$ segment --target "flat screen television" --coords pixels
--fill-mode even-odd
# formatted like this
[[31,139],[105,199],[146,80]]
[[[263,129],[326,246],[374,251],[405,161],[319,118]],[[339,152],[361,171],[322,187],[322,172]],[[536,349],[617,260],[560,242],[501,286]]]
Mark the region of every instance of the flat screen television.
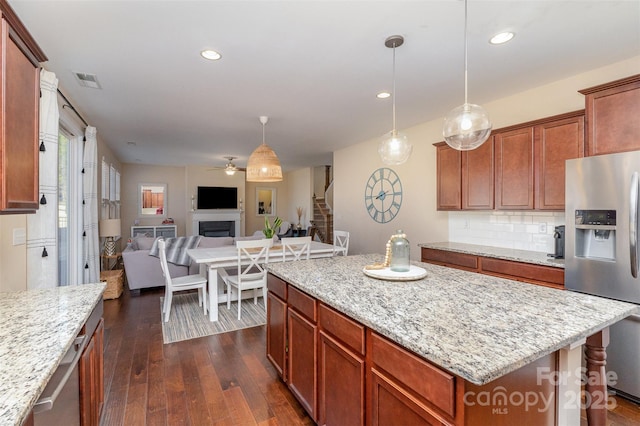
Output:
[[237,187],[216,187],[198,186],[197,191],[197,210],[216,209],[237,209]]

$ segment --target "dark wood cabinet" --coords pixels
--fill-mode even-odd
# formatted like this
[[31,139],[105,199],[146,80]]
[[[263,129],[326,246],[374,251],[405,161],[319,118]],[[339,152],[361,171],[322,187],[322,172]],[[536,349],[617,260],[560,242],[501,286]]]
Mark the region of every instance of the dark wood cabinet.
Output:
[[495,196],[496,210],[532,210],[534,206],[534,142],[532,126],[498,133],[494,134],[496,173]]
[[103,365],[104,353],[104,319],[101,318],[89,342],[85,348],[79,363],[80,401],[81,425],[86,426],[99,426],[104,400],[104,369]]
[[586,120],[586,155],[589,156],[640,150],[640,104],[640,74],[578,91],[585,96]]
[[495,207],[494,198],[494,145],[493,138],[491,137],[477,149],[462,152],[462,210],[491,210]]
[[287,381],[289,388],[314,421],[317,421],[317,351],[318,333],[317,326],[290,306],[288,312],[288,348]]
[[282,280],[269,273],[267,280],[267,286],[268,290],[267,299],[267,331],[266,356],[282,379],[286,382],[287,376],[286,366],[287,344],[287,303],[287,284]]
[[431,248],[421,247],[421,261],[423,262],[490,275],[496,276],[513,280],[562,289],[564,288],[564,269],[550,266],[519,262],[471,254],[454,252],[446,250],[440,250]]
[[38,209],[39,173],[38,167],[39,159],[39,147],[38,142],[40,85],[39,80],[39,62],[45,62],[47,58],[26,30],[11,8],[3,0],[0,4],[0,35],[1,39],[0,96],[0,213],[33,213]]
[[[287,300],[288,376],[287,384],[309,415],[320,425],[452,425],[523,424],[552,425],[556,415],[555,407],[542,407],[543,400],[553,400],[555,389],[551,381],[542,385],[537,382],[539,368],[554,372],[558,361],[556,354],[550,354],[532,363],[482,386],[477,386],[445,370],[291,285],[270,274],[268,280],[270,295],[280,303],[283,297]],[[505,398],[497,410],[493,404],[478,404],[474,398],[478,395],[489,395],[497,389],[507,389],[514,394],[522,395],[535,389],[540,397],[534,409],[525,410],[523,404],[509,402]],[[280,321],[280,316],[268,316],[267,330],[272,328],[271,320]]]
[[565,162],[569,159],[584,157],[584,111],[579,111],[566,115],[566,119],[559,116],[555,120],[534,126],[535,148],[535,210],[552,210],[565,211]]
[[287,383],[291,391],[314,421],[318,421],[318,375],[317,371],[318,359],[318,327],[317,323],[318,317],[316,300],[312,297],[294,287],[288,286],[287,291]]
[[371,362],[369,371],[370,393],[370,413],[372,425],[400,424],[433,425],[456,423],[457,410],[456,403],[456,388],[462,388],[462,382],[456,386],[458,379],[453,375],[418,357],[374,332],[369,331],[367,353]]
[[327,306],[320,305],[319,314],[320,338],[319,349],[318,369],[319,383],[319,394],[318,425],[352,425],[356,426],[365,425],[365,327]]
[[[495,130],[491,138],[475,150],[458,152],[449,147],[443,142],[436,144],[438,168],[438,210],[545,210],[564,211],[564,188],[565,160],[584,156],[584,111],[581,110]],[[458,167],[456,153],[460,155],[460,162]],[[460,169],[460,179],[455,175]]]
[[437,210],[460,210],[462,205],[461,196],[461,163],[462,159],[461,152],[449,147],[446,143],[442,142],[436,144],[437,156]]

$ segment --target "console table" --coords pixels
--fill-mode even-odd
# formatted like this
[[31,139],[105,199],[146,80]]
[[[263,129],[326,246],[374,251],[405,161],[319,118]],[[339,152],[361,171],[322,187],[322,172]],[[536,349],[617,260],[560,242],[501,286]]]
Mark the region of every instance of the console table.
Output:
[[177,236],[177,225],[158,225],[154,226],[150,225],[151,226],[131,226],[131,238],[135,238],[137,236],[156,237],[160,237],[173,238]]

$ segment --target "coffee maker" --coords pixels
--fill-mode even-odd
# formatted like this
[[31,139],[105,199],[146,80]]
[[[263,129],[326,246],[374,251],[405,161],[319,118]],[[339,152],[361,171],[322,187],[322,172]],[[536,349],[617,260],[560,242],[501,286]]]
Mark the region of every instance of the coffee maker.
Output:
[[554,253],[548,256],[558,259],[564,259],[565,249],[565,225],[555,226],[553,235],[555,242],[555,248]]

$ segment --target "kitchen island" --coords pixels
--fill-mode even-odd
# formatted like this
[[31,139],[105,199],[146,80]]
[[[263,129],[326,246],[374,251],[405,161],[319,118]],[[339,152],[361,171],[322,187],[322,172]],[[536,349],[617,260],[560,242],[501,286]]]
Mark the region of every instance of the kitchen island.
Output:
[[[97,314],[101,317],[102,297],[105,287],[104,283],[5,293],[0,293],[0,425],[20,425],[27,419],[32,408],[56,370],[66,352],[70,349],[76,338],[92,315],[96,307],[101,308]],[[98,348],[102,349],[101,341]]]
[[[554,398],[555,404],[543,424],[579,424],[580,367],[581,345],[591,338],[591,352],[586,353],[592,367],[601,364],[608,326],[637,311],[635,305],[493,277],[425,263],[413,262],[426,270],[428,276],[418,281],[392,282],[366,277],[362,271],[364,266],[382,261],[382,255],[359,255],[318,260],[268,265],[270,272],[267,351],[270,359],[278,357],[269,353],[278,342],[277,335],[280,328],[285,328],[286,363],[278,369],[298,399],[305,386],[297,360],[294,343],[301,334],[301,324],[319,335],[321,349],[323,334],[329,336],[333,345],[339,344],[362,363],[360,367],[367,378],[366,397],[363,384],[362,415],[367,424],[375,424],[381,418],[382,377],[389,373],[389,393],[401,394],[397,379],[423,374],[394,369],[399,365],[424,365],[430,373],[422,378],[433,377],[432,387],[423,393],[408,387],[405,397],[414,412],[421,403],[431,417],[422,420],[458,424],[474,424],[475,411],[480,404],[469,399],[472,391],[477,396],[488,389],[513,385],[504,392],[507,399],[517,394],[523,397],[540,389],[540,397]],[[324,359],[330,353],[319,350],[318,370],[312,374],[318,382],[307,387],[317,389],[318,399],[302,402],[314,419],[322,424],[333,407],[327,407],[323,382],[330,379],[323,371]],[[347,320],[346,330],[361,328],[361,343],[353,344],[340,331],[345,327],[332,328],[340,315]],[[502,418],[509,425],[508,415],[523,407],[506,406],[488,407],[492,422]],[[278,300],[286,303],[287,320],[281,327],[276,314]],[[567,392],[573,392],[574,404],[567,409]],[[553,380],[556,370],[568,375],[564,380]],[[278,290],[277,279],[286,284],[285,291]],[[384,350],[393,355],[376,356]],[[404,349],[408,357],[402,358],[398,355]],[[313,339],[307,339],[305,345],[315,344]],[[604,375],[604,365],[596,370]],[[396,410],[387,397],[386,404]],[[600,381],[598,390],[605,389]]]

